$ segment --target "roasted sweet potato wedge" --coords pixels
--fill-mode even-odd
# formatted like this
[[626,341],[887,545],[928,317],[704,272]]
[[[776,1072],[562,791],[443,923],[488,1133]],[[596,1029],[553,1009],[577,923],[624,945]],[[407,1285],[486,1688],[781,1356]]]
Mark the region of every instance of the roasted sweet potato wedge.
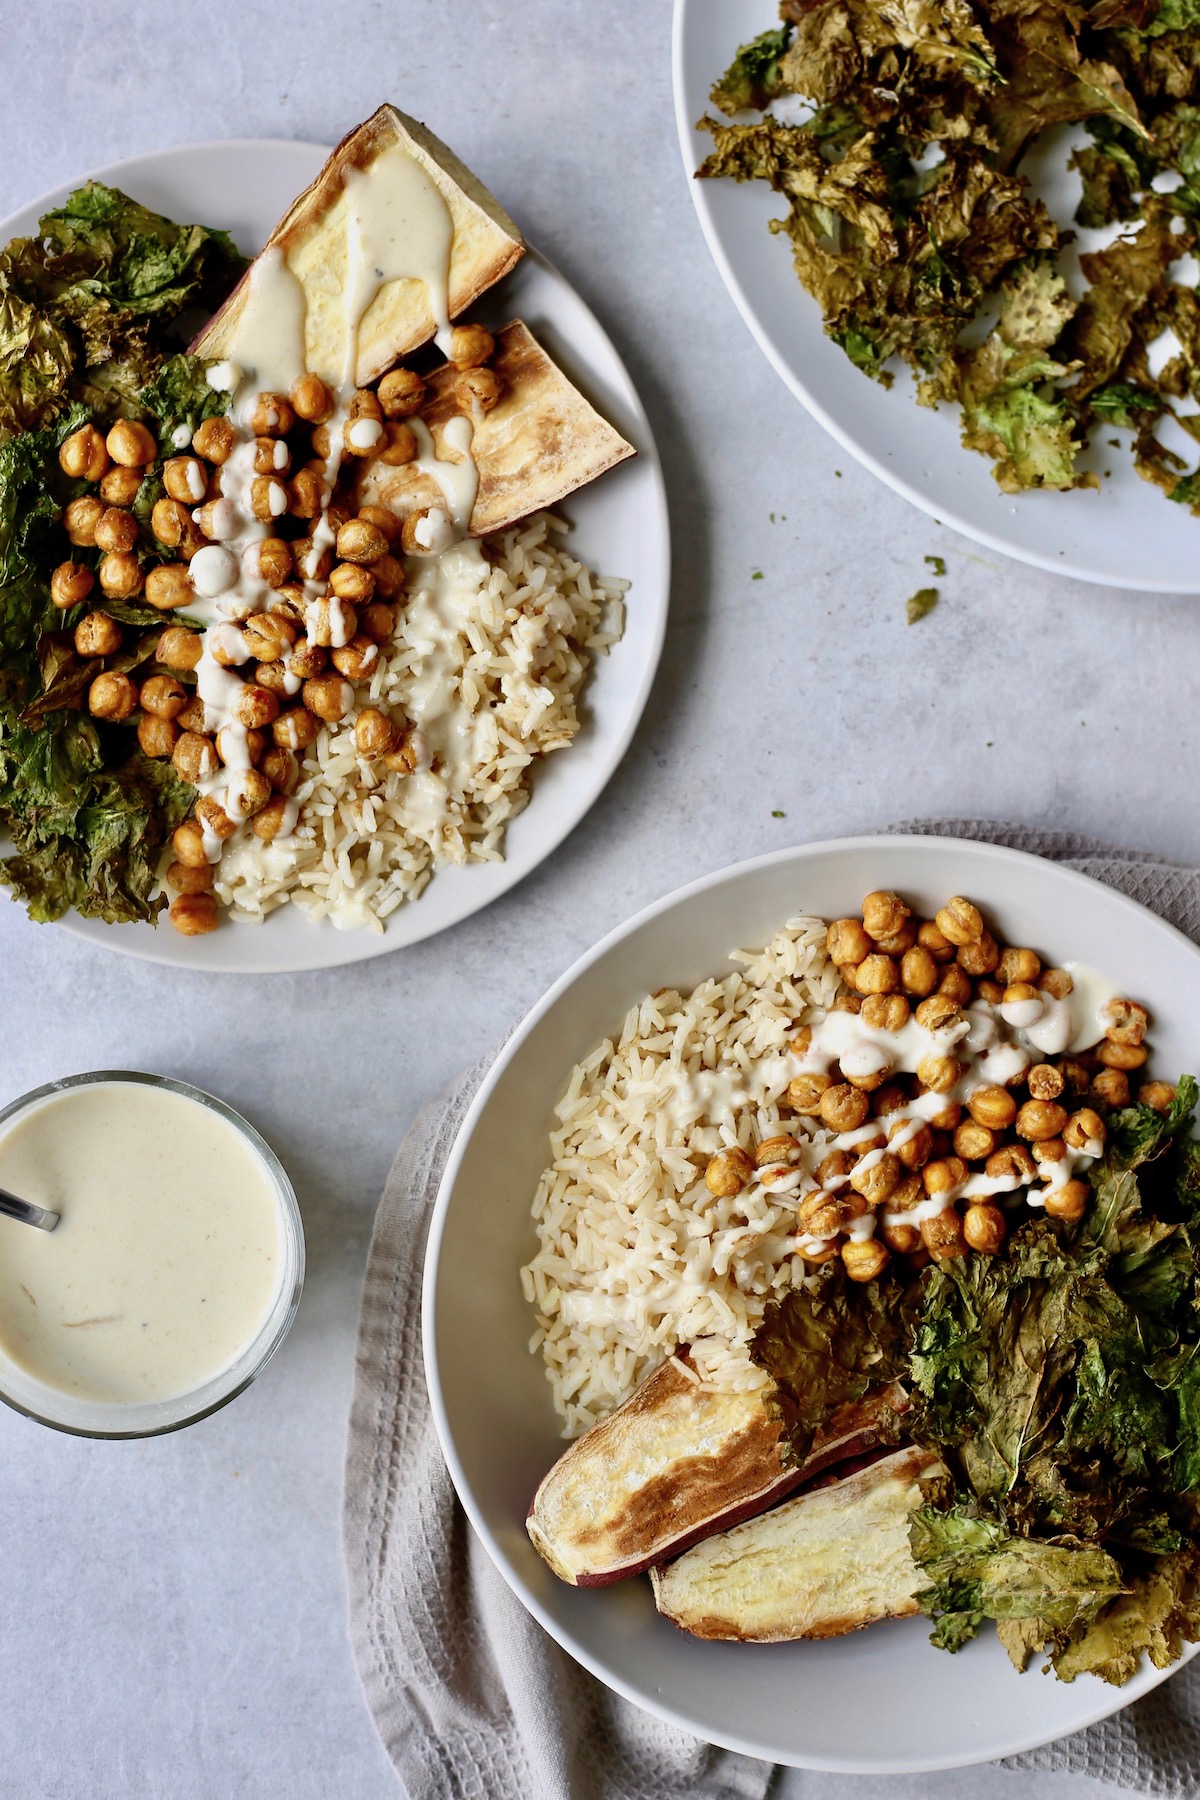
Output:
[[[496,349],[490,363],[503,385],[498,404],[474,418],[471,452],[479,476],[470,519],[470,532],[477,536],[501,530],[532,513],[553,506],[569,494],[635,453],[632,446],[590,405],[520,321],[511,322],[496,332]],[[381,505],[401,518],[423,507],[445,505],[444,495],[432,475],[416,463],[394,467],[373,459],[365,463],[357,488],[359,503]],[[456,370],[447,363],[428,376],[428,401],[422,412],[439,457],[456,458],[442,436],[447,420],[462,411],[455,395]]]
[[890,1454],[842,1480],[812,1489],[753,1519],[706,1539],[668,1565],[651,1571],[657,1609],[690,1634],[701,1638],[768,1642],[839,1636],[882,1619],[913,1615],[919,1610],[915,1598],[923,1579],[909,1552],[909,1516],[921,1500],[919,1481],[942,1470],[936,1454],[910,1446]]
[[901,1389],[838,1410],[802,1467],[784,1461],[780,1425],[758,1393],[706,1393],[668,1360],[618,1409],[575,1442],[551,1469],[535,1494],[526,1525],[532,1542],[557,1575],[576,1586],[604,1585],[643,1571],[709,1535],[765,1509],[830,1464],[877,1445],[882,1424],[906,1403]]
[[[514,266],[525,251],[520,231],[480,181],[422,124],[387,104],[340,142],[308,189],[300,195],[272,233],[264,250],[278,249],[305,292],[306,367],[336,382],[340,372],[347,328],[342,303],[349,253],[345,183],[347,170],[375,165],[381,157],[407,156],[417,160],[443,196],[452,221],[448,290],[449,314],[455,318]],[[408,279],[388,282],[369,307],[359,329],[357,383],[364,386],[434,335],[435,327],[424,280]],[[217,358],[229,355],[236,325],[248,295],[252,269],[190,347],[195,355]]]

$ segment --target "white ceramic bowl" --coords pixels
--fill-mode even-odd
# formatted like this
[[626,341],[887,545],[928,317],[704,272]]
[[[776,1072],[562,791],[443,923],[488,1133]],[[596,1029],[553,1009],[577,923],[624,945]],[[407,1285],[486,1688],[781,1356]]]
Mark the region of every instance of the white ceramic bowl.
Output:
[[1156,1068],[1173,1074],[1200,1068],[1200,1044],[1190,1021],[1200,1016],[1200,949],[1133,901],[1070,870],[1010,850],[964,841],[888,837],[852,839],[779,852],[706,878],[656,904],[601,942],[553,987],[510,1039],[479,1092],[452,1152],[434,1213],[425,1270],[424,1344],[433,1411],[449,1467],[472,1524],[515,1594],[553,1637],[612,1689],[703,1738],[770,1760],[820,1769],[879,1773],[945,1768],[1012,1754],[1080,1729],[1122,1707],[1165,1678],[1148,1666],[1119,1691],[1086,1677],[1067,1687],[1035,1671],[1017,1676],[990,1631],[955,1657],[930,1647],[926,1620],[890,1623],[829,1643],[752,1646],[691,1640],[656,1615],[646,1579],[581,1591],[560,1583],[532,1549],[523,1524],[535,1486],[563,1448],[540,1360],[527,1349],[533,1321],[517,1273],[536,1245],[529,1208],[546,1155],[553,1108],[575,1062],[618,1026],[628,1005],[667,983],[686,987],[724,968],[731,948],[763,943],[794,914],[845,915],[874,887],[894,888],[927,911],[955,892],[973,896],[1006,939],[1100,967],[1153,1010]]

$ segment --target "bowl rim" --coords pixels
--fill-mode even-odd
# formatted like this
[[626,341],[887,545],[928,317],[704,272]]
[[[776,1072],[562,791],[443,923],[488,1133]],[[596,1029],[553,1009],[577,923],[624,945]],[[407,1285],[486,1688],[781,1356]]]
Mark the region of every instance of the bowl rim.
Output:
[[[1200,947],[1180,929],[1121,890],[1054,859],[979,839],[891,831],[796,844],[731,864],[684,884],[645,906],[586,950],[539,998],[501,1046],[479,1085],[451,1146],[432,1209],[424,1254],[420,1323],[424,1377],[437,1436],[457,1496],[477,1537],[512,1593],[554,1642],[612,1691],[677,1728],[698,1736],[697,1723],[663,1700],[626,1681],[577,1642],[528,1589],[484,1517],[459,1460],[442,1394],[435,1332],[437,1279],[449,1205],[474,1131],[502,1077],[544,1017],[587,969],[647,924],[690,899],[750,873],[790,862],[802,864],[833,853],[852,854],[906,845],[964,854],[984,864],[1051,864],[1067,883],[1083,892],[1098,888],[1144,930],[1149,925],[1175,940],[1200,960]],[[1167,1680],[1200,1651],[1200,1642],[1184,1646],[1181,1658],[1163,1670],[1151,1670],[1144,1686],[1125,1702],[1110,1703],[1113,1691],[1101,1684],[1095,1709],[1066,1728],[1072,1734],[1106,1718]],[[813,1755],[788,1759],[787,1765],[828,1772],[881,1776],[890,1767],[875,1760]],[[994,1759],[994,1750],[986,1749],[977,1756],[904,1759],[891,1772],[918,1773],[965,1767]],[[761,1743],[724,1731],[708,1741],[756,1759],[782,1761],[777,1751],[765,1751]],[[1057,1739],[1038,1729],[1003,1752],[1018,1755]]]

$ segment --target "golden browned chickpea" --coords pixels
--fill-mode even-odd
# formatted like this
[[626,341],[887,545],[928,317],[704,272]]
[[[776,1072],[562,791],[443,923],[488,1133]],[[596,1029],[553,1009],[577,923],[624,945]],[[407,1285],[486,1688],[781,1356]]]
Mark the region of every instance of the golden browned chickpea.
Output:
[[378,396],[384,415],[389,419],[407,418],[419,411],[425,397],[425,383],[412,371],[398,367],[385,375],[378,385]]
[[834,1149],[826,1154],[816,1168],[816,1178],[823,1188],[832,1183],[842,1182],[851,1172],[857,1159],[853,1151],[841,1149]]
[[329,723],[337,723],[346,717],[352,709],[354,700],[351,684],[341,676],[325,675],[306,681],[303,686],[302,697],[304,706],[318,718]]
[[1128,1072],[1142,1067],[1148,1059],[1148,1048],[1143,1044],[1137,1045],[1113,1041],[1106,1038],[1097,1048],[1096,1054],[1100,1063],[1106,1067]]
[[90,713],[97,717],[119,721],[128,718],[136,708],[138,696],[137,688],[126,674],[115,672],[105,672],[97,676],[91,684],[88,693],[88,706]]
[[1088,1092],[1093,1072],[1089,1064],[1081,1059],[1067,1057],[1061,1060],[1058,1066],[1063,1077],[1066,1090],[1071,1095],[1081,1095]]
[[1011,1093],[1000,1085],[987,1085],[976,1089],[968,1096],[966,1104],[971,1117],[976,1123],[994,1131],[1004,1130],[1015,1121],[1017,1114],[1017,1104]]
[[897,1123],[889,1128],[889,1139],[908,1133],[902,1142],[895,1145],[895,1153],[903,1166],[911,1171],[919,1171],[931,1158],[934,1146],[933,1133],[927,1124],[909,1120]]
[[[862,997],[852,992],[839,994],[834,1000],[832,1010],[850,1013],[856,1015],[861,1014]],[[853,980],[854,970],[848,964],[844,970],[840,971],[843,980]]]
[[792,1164],[798,1156],[801,1147],[797,1139],[789,1134],[778,1134],[760,1142],[754,1153],[754,1162],[756,1167],[763,1168],[781,1164]]
[[324,424],[332,415],[335,406],[332,393],[325,383],[316,375],[306,374],[292,385],[288,397],[295,416],[311,424]]
[[65,439],[59,450],[59,465],[69,477],[98,484],[109,467],[109,457],[104,440],[96,429],[90,424],[82,427]]
[[1041,961],[1032,949],[1010,947],[1005,949],[997,966],[997,979],[1005,986],[1017,981],[1035,984],[1041,975]]
[[412,774],[418,767],[421,761],[416,730],[411,725],[402,729],[399,744],[394,750],[383,754],[381,761],[386,769],[404,775]]
[[185,730],[175,744],[172,759],[175,769],[183,780],[193,784],[217,774],[219,761],[215,747],[208,737],[199,733]]
[[967,1178],[968,1171],[964,1162],[959,1156],[953,1155],[926,1163],[922,1173],[922,1181],[926,1194],[931,1198],[946,1194],[951,1194],[960,1187]]
[[290,545],[283,539],[276,537],[269,537],[260,541],[257,553],[257,567],[260,578],[272,588],[280,588],[292,575],[292,554]]
[[935,917],[936,926],[948,942],[957,948],[980,940],[984,930],[983,920],[978,908],[962,895],[950,899],[944,907],[938,911]]
[[376,451],[377,460],[387,466],[395,467],[404,466],[414,461],[419,453],[416,436],[410,425],[400,420],[386,424],[383,437]]
[[213,885],[213,867],[205,860],[203,864],[188,864],[181,861],[172,862],[169,866],[165,877],[167,884],[183,894],[196,894],[210,891]]
[[858,966],[873,951],[874,947],[861,922],[857,919],[848,917],[834,921],[828,926],[826,936],[826,948],[832,960],[842,968]]
[[358,627],[363,636],[377,646],[391,643],[396,634],[396,615],[390,606],[385,606],[381,600],[375,600],[358,615]]
[[186,507],[180,502],[164,496],[155,502],[151,515],[151,530],[157,541],[166,547],[173,548],[179,545],[187,527],[192,522]]
[[865,958],[855,971],[854,984],[859,994],[865,996],[872,994],[891,994],[899,988],[899,971],[896,964],[891,958],[879,953],[872,953]]
[[961,1075],[961,1065],[954,1055],[929,1054],[920,1059],[917,1070],[918,1079],[926,1090],[940,1094],[949,1094],[956,1085]]
[[292,691],[289,676],[281,660],[268,663],[260,663],[256,665],[253,678],[256,683],[282,700],[290,697]]
[[291,456],[288,447],[282,439],[267,437],[260,437],[253,440],[255,445],[252,463],[253,473],[272,476],[282,479],[290,472]]
[[1031,1099],[1021,1106],[1017,1114],[1015,1127],[1018,1134],[1027,1140],[1038,1141],[1062,1135],[1068,1116],[1064,1108],[1057,1103]]
[[232,709],[237,722],[249,729],[260,729],[274,722],[280,712],[280,703],[276,695],[260,685],[248,682],[242,686],[235,698]]
[[1138,1046],[1142,1044],[1149,1022],[1147,1008],[1126,998],[1115,998],[1104,1008],[1105,1034],[1109,1041],[1129,1045]]
[[270,802],[273,793],[268,778],[259,770],[252,768],[237,773],[226,792],[225,805],[233,817],[243,820],[251,818]]
[[105,441],[106,452],[113,462],[126,467],[141,468],[154,461],[158,451],[157,443],[153,435],[145,425],[129,420],[119,420],[111,428]]
[[885,1244],[876,1238],[862,1240],[848,1240],[841,1247],[840,1252],[846,1275],[852,1281],[864,1283],[877,1279],[883,1272],[890,1260],[890,1253]]
[[221,726],[217,733],[216,740],[217,754],[223,764],[234,768],[243,767],[246,760],[256,768],[265,750],[267,740],[264,731],[258,728],[239,726],[236,722]]
[[99,610],[87,615],[76,627],[74,634],[74,647],[79,655],[87,657],[112,655],[121,647],[122,633],[118,624],[107,614]]
[[996,1149],[996,1132],[970,1119],[959,1123],[954,1132],[953,1145],[955,1154],[967,1161],[983,1161]]
[[370,572],[374,579],[376,595],[382,600],[387,601],[396,598],[403,590],[405,582],[405,571],[398,559],[389,553],[381,558],[371,566]]
[[933,921],[923,921],[918,924],[917,943],[919,947],[926,949],[937,963],[942,964],[953,962],[956,948]]
[[343,432],[342,445],[344,454],[349,457],[367,457],[375,455],[386,441],[386,428],[380,420],[369,416],[361,415],[347,419]]
[[302,681],[314,678],[324,673],[328,665],[328,651],[320,646],[304,642],[300,644],[286,660],[286,667],[289,674],[298,678]]
[[494,353],[495,341],[491,333],[479,324],[469,323],[454,326],[451,335],[448,360],[461,370],[476,367],[486,362]]
[[239,627],[227,621],[206,635],[206,650],[223,667],[236,668],[250,659],[245,634]]
[[357,614],[353,605],[344,601],[338,601],[335,597],[332,601],[322,600],[318,602],[308,623],[309,642],[316,647],[328,648],[340,643],[348,643],[357,634]]
[[262,841],[271,842],[282,833],[291,829],[294,807],[284,795],[276,794],[252,817],[251,830]]
[[171,755],[180,735],[179,728],[172,720],[145,713],[137,723],[137,735],[139,746],[145,755],[151,758],[163,758]]
[[378,646],[365,636],[357,635],[345,646],[330,651],[330,659],[335,669],[350,682],[358,682],[367,678],[380,659]]
[[204,463],[196,457],[185,455],[170,458],[163,464],[163,480],[168,495],[182,503],[192,506],[199,506],[206,498],[208,486],[208,472]]
[[866,895],[862,903],[862,923],[865,932],[873,941],[899,931],[910,914],[910,910],[895,892],[887,890],[877,890]]
[[272,733],[275,744],[282,749],[294,751],[306,748],[316,740],[320,730],[320,720],[306,708],[301,706],[280,714],[272,726]]
[[990,1179],[1026,1183],[1034,1179],[1037,1169],[1034,1159],[1027,1147],[1022,1144],[1009,1144],[1001,1147],[989,1156],[985,1164],[985,1172]]
[[1031,1144],[1031,1154],[1040,1171],[1046,1165],[1060,1162],[1068,1155],[1067,1146],[1063,1138],[1056,1137]]
[[347,409],[348,420],[364,419],[376,422],[382,422],[385,416],[381,400],[376,392],[366,388],[358,388],[351,396]]
[[185,935],[203,935],[217,928],[218,920],[218,908],[214,896],[209,893],[179,895],[172,903],[168,912],[168,918],[175,929]]
[[266,598],[266,610],[272,615],[286,619],[296,630],[298,634],[303,631],[305,625],[307,601],[303,587],[290,581],[277,590],[272,591]]
[[962,1016],[962,1008],[959,1002],[945,995],[939,993],[922,1000],[915,1010],[915,1019],[926,1031],[935,1032],[959,1021]]
[[260,766],[262,771],[270,781],[274,791],[285,796],[291,794],[297,785],[299,776],[299,766],[294,756],[288,750],[275,746],[265,749]]
[[907,999],[900,993],[883,994],[875,993],[864,997],[860,1015],[866,1025],[874,1029],[896,1033],[902,1030],[909,1017],[909,1007]]
[[1045,1199],[1045,1210],[1048,1215],[1074,1224],[1082,1218],[1087,1207],[1091,1191],[1087,1183],[1073,1178],[1060,1188],[1047,1193]]
[[292,546],[295,567],[298,575],[308,580],[321,581],[327,578],[333,566],[333,550],[327,545],[316,545],[312,536],[294,539]]
[[1065,999],[1073,990],[1073,981],[1069,973],[1061,969],[1051,968],[1043,971],[1037,982],[1038,991],[1048,992],[1056,999]]
[[997,967],[1000,955],[998,944],[993,936],[985,929],[978,939],[958,948],[956,960],[958,966],[968,975],[976,978],[990,975]]
[[492,368],[480,367],[461,372],[454,381],[454,395],[457,406],[465,413],[485,412],[494,408],[501,396],[503,385],[499,377]]
[[364,605],[371,601],[375,590],[375,577],[369,569],[350,563],[343,563],[334,567],[329,578],[329,589],[338,599]]
[[282,437],[293,429],[295,417],[291,404],[284,395],[271,392],[259,392],[250,420],[250,428],[255,437],[264,436]]
[[821,1094],[819,1102],[819,1115],[823,1123],[831,1130],[838,1132],[854,1130],[865,1121],[869,1114],[870,1104],[866,1094],[847,1083],[833,1084]]
[[705,1183],[709,1191],[717,1197],[731,1197],[740,1192],[750,1179],[754,1170],[753,1158],[743,1149],[735,1146],[721,1150],[708,1162],[705,1172]]
[[1093,1098],[1113,1108],[1123,1108],[1129,1104],[1130,1088],[1128,1077],[1124,1071],[1110,1068],[1102,1068],[1093,1077],[1088,1091]]
[[254,614],[244,622],[242,629],[245,642],[250,654],[257,662],[276,663],[291,652],[296,640],[296,628],[287,618],[271,613]]
[[906,994],[919,999],[932,995],[940,978],[937,964],[928,950],[918,944],[904,951],[901,963],[901,985]]
[[325,502],[326,485],[318,473],[309,468],[301,468],[287,485],[285,510],[293,517],[304,519],[313,519],[320,516]]
[[95,540],[95,528],[104,510],[102,503],[94,496],[83,496],[70,502],[63,511],[62,521],[70,542],[77,547],[93,547]]
[[1098,1113],[1090,1108],[1082,1108],[1070,1117],[1062,1132],[1063,1140],[1069,1148],[1079,1151],[1087,1150],[1096,1155],[1095,1145],[1103,1147],[1106,1139],[1106,1128]]
[[232,835],[237,828],[235,820],[231,819],[217,799],[212,796],[203,796],[197,801],[195,811],[197,820],[206,834],[219,841],[224,841]]
[[376,526],[381,532],[389,544],[395,543],[399,538],[401,526],[401,519],[386,507],[375,504],[368,504],[358,508],[356,516]]
[[[373,758],[395,753],[401,744],[402,732],[397,723],[376,708],[368,707],[361,711],[355,723],[356,748],[360,756]],[[815,1102],[811,1111],[814,1117],[820,1108]]]
[[1139,1105],[1146,1106],[1161,1113],[1167,1113],[1174,1102],[1177,1090],[1170,1084],[1162,1081],[1154,1081],[1141,1085],[1136,1096]]
[[1026,1079],[1031,1097],[1036,1100],[1056,1100],[1063,1094],[1066,1084],[1061,1070],[1052,1064],[1044,1063],[1033,1066],[1028,1072]]
[[50,583],[51,598],[55,607],[65,611],[85,601],[94,588],[94,578],[92,572],[86,565],[68,561],[58,565],[52,573]]
[[237,440],[237,435],[231,420],[223,415],[202,421],[193,434],[192,447],[196,454],[211,464],[220,465],[226,461],[231,453]]
[[884,1224],[880,1228],[880,1235],[892,1252],[899,1254],[906,1254],[917,1250],[922,1244],[921,1234],[917,1227],[905,1224]]
[[921,1236],[925,1247],[935,1261],[949,1260],[965,1254],[967,1246],[961,1217],[954,1205],[948,1205],[939,1213],[922,1221],[920,1227]]
[[101,588],[108,597],[114,599],[129,598],[139,592],[143,584],[143,571],[135,554],[128,552],[113,552],[105,555],[99,564],[98,575]]
[[100,483],[100,497],[106,506],[127,509],[131,507],[140,489],[143,476],[141,469],[116,466],[107,471]]
[[968,1245],[971,1249],[984,1254],[994,1254],[1001,1248],[1006,1236],[1007,1228],[1004,1212],[994,1204],[983,1203],[968,1206],[963,1221],[963,1234]]
[[967,1006],[973,996],[970,978],[963,969],[954,964],[945,969],[939,984],[938,993],[953,1000],[961,1007]]
[[176,720],[182,730],[205,734],[207,726],[207,710],[204,703],[199,696],[194,694]]
[[209,861],[205,847],[203,827],[195,818],[187,820],[174,830],[171,841],[175,857],[178,862],[190,867],[205,867]]
[[1004,988],[998,981],[987,978],[981,978],[976,983],[976,999],[998,1007],[1003,1002]]
[[159,639],[156,651],[156,660],[171,667],[186,670],[194,669],[200,661],[203,646],[200,635],[182,626],[173,626],[164,630]]
[[787,1103],[793,1111],[803,1116],[818,1117],[820,1110],[820,1100],[823,1093],[833,1085],[832,1078],[824,1073],[799,1074],[792,1079],[787,1090]]
[[271,522],[283,516],[289,510],[289,490],[276,477],[258,476],[253,479],[249,488],[250,509],[254,517],[261,522]]
[[155,675],[146,680],[141,689],[140,703],[144,711],[169,720],[176,720],[187,704],[188,694],[184,687],[171,676]]
[[885,1150],[874,1162],[866,1158],[854,1168],[849,1178],[850,1187],[856,1192],[873,1208],[887,1201],[901,1180],[902,1170],[898,1157]]
[[378,527],[363,519],[356,518],[342,525],[337,535],[337,555],[344,561],[364,565],[372,564],[387,552],[387,541]]
[[[928,1122],[935,1133],[951,1134],[961,1120],[962,1106],[956,1101],[951,1101],[944,1106],[941,1111],[931,1117]],[[950,1147],[947,1143],[944,1151],[938,1150],[938,1154],[947,1153]]]
[[806,1195],[797,1208],[797,1223],[801,1230],[819,1237],[831,1236],[850,1224],[854,1218],[864,1216],[870,1209],[861,1196],[853,1193],[830,1194],[818,1191]]
[[170,610],[188,605],[194,600],[194,590],[186,564],[180,563],[168,563],[156,566],[147,572],[145,582],[145,595],[147,603],[159,610]]
[[873,1093],[889,1080],[893,1072],[891,1062],[886,1062],[876,1071],[847,1073],[845,1077],[846,1081],[867,1094]]

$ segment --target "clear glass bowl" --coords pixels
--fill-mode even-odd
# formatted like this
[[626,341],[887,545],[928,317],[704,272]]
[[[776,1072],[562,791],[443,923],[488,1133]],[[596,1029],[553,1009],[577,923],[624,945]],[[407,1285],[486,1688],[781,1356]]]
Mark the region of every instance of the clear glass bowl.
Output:
[[163,1089],[210,1109],[237,1130],[269,1175],[278,1202],[282,1264],[275,1298],[261,1329],[232,1362],[197,1389],[172,1399],[119,1403],[76,1397],[39,1380],[0,1351],[0,1400],[30,1418],[67,1433],[107,1439],[140,1438],[177,1430],[210,1415],[236,1397],[254,1380],[282,1343],[298,1310],[305,1270],[305,1246],[302,1220],[292,1185],[278,1158],[253,1125],[218,1098],[172,1078],[135,1071],[103,1070],[67,1077],[32,1090],[0,1110],[0,1132],[14,1120],[71,1089],[95,1083],[133,1083]]

